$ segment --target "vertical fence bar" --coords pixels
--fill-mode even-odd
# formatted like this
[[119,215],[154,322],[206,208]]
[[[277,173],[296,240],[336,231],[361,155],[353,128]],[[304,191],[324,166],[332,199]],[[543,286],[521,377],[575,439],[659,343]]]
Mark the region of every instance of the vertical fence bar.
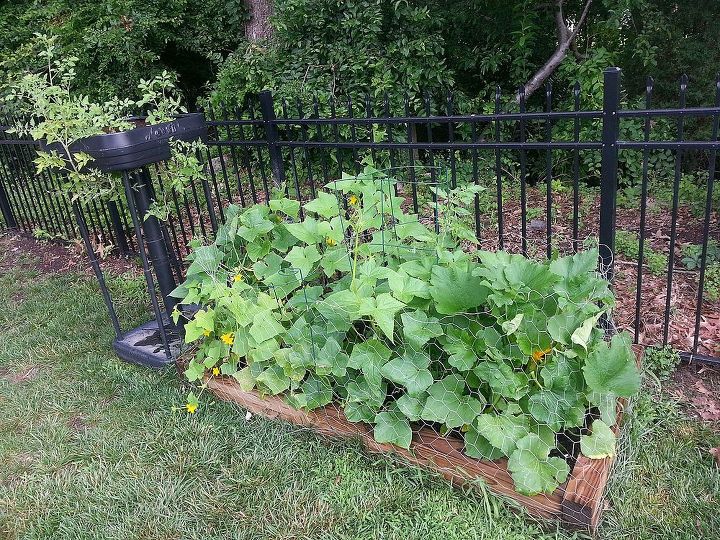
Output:
[[[663,344],[667,344],[669,335],[670,313],[673,282],[673,272],[674,266],[677,223],[679,204],[679,194],[682,171],[683,150],[680,146],[676,152],[675,169],[675,173],[673,185],[673,197],[671,219],[671,226],[668,259],[667,276],[667,286],[665,304],[663,339]],[[686,102],[688,79],[686,75],[683,75],[680,84],[680,93],[679,98],[680,104],[680,108],[685,108]],[[684,141],[684,116],[679,116],[677,124],[677,138],[678,142]]]
[[[419,207],[416,178],[415,173],[415,155],[416,151],[413,147],[408,150],[409,168],[409,179],[411,184],[413,207],[414,214],[419,214]],[[416,143],[416,125],[411,122],[407,122],[407,141],[411,143]],[[405,116],[409,118],[410,116],[410,107],[409,98],[406,93],[404,97],[404,106]]]
[[527,197],[526,188],[527,180],[526,151],[523,143],[526,143],[526,124],[524,114],[526,110],[526,95],[525,86],[519,87],[519,111],[522,115],[519,120],[520,140],[521,145],[520,154],[520,159],[521,217],[521,247],[523,256],[527,256]]
[[[546,152],[546,245],[546,252],[548,260],[552,258],[552,221],[553,213],[552,205],[553,201],[552,192],[552,149],[548,148]],[[546,85],[546,111],[550,114],[552,107],[552,86],[549,81]],[[552,124],[549,116],[546,121],[545,130],[545,138],[549,144],[552,140]]]
[[[449,157],[451,170],[451,188],[454,189],[457,187],[455,151],[451,149]],[[449,90],[446,95],[446,108],[447,116],[450,117],[454,115],[454,98],[452,93]],[[451,119],[447,124],[448,130],[448,140],[451,144],[455,142],[455,126]]]
[[[497,207],[498,239],[500,250],[504,249],[504,231],[503,208],[502,170],[501,157],[501,151],[498,145],[495,147],[495,167],[496,185]],[[499,116],[501,112],[501,88],[497,85],[495,95],[494,111],[497,116],[494,123],[495,135],[495,142],[498,144],[501,142],[501,128]]]
[[[577,254],[578,248],[579,224],[579,149],[576,147],[573,151],[573,163],[572,167],[573,187],[573,241],[572,239],[573,252]],[[579,82],[576,82],[573,89],[574,103],[574,113],[580,111],[580,92],[581,88]],[[573,139],[575,143],[579,143],[580,137],[580,120],[577,113],[573,120]]]
[[[277,143],[279,138],[273,101],[272,93],[267,90],[259,94],[262,118],[264,123],[272,173],[277,187],[281,186],[285,181],[285,176],[283,160],[281,150]],[[269,198],[269,193],[265,195]]]
[[619,121],[618,112],[620,101],[620,82],[621,72],[620,68],[615,67],[604,70],[604,87],[602,121],[601,180],[600,214],[599,235],[600,270],[610,282],[613,277],[613,257],[615,242],[615,225],[618,167],[618,149],[617,142],[619,135]]
[[[711,219],[716,168],[717,151],[713,149],[710,153],[708,173],[708,180],[705,205],[705,210],[703,226],[702,249],[700,270],[695,318],[693,344],[692,353],[697,355],[699,339],[704,287],[706,270],[708,245]],[[720,125],[720,116],[713,115],[712,140],[717,142]],[[720,73],[716,80],[715,106],[720,108]]]
[[[304,219],[304,213],[302,205],[302,195],[298,173],[298,169],[295,154],[295,148],[291,146],[289,151],[295,189],[297,199],[301,204],[299,214],[300,219]],[[286,100],[282,101],[283,120],[288,120],[288,105]]]
[[11,207],[9,203],[3,181],[0,178],[0,212],[1,212],[7,228],[9,229],[13,229],[17,228],[17,224]]
[[[639,331],[642,300],[642,292],[643,270],[642,264],[644,257],[645,234],[648,190],[648,176],[649,148],[644,148],[643,153],[640,218],[639,242],[636,284],[636,306],[634,328],[634,342],[638,344],[639,338]],[[653,82],[652,77],[647,79],[646,88],[645,108],[649,110],[652,102]],[[644,139],[647,143],[650,139],[651,119],[648,115],[645,120],[644,127]]]

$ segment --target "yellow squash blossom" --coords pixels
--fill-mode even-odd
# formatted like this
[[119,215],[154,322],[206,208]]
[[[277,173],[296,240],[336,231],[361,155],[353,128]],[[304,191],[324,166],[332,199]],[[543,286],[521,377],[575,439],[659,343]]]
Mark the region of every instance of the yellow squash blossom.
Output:
[[223,334],[220,338],[222,342],[228,345],[232,346],[234,342],[234,335],[231,331],[227,333]]
[[356,205],[358,202],[358,197],[354,195],[352,195],[349,197],[349,201],[348,201],[350,205]]
[[213,376],[219,376],[220,374],[220,369],[217,367],[213,367],[212,372]]
[[326,240],[326,244],[331,247],[336,245],[337,244],[336,240],[330,237],[327,237]]
[[206,337],[210,336],[211,332],[211,331],[206,329],[204,330],[203,331],[203,335]]
[[544,350],[538,350],[533,352],[533,359],[537,362],[541,360],[546,355],[551,352],[552,348],[551,347]]
[[188,413],[192,414],[195,413],[198,407],[198,405],[194,403],[189,403],[185,406],[186,408]]
[[242,274],[236,274],[233,279],[234,282],[239,282],[243,281],[243,277]]

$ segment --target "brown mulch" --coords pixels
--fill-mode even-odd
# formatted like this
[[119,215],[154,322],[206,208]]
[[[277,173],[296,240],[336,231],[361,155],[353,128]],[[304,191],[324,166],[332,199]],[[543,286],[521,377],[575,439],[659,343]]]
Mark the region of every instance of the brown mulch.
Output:
[[685,412],[691,417],[708,422],[720,427],[720,370],[697,364],[681,365],[673,375],[671,380],[666,386],[665,390],[680,402]]
[[[16,232],[0,232],[0,273],[7,273],[18,267],[36,270],[41,273],[79,272],[89,275],[93,275],[87,256],[82,245],[78,242],[64,243],[54,241],[38,240],[27,234]],[[141,269],[135,259],[108,255],[100,260],[103,271],[116,275],[127,273],[140,273]]]

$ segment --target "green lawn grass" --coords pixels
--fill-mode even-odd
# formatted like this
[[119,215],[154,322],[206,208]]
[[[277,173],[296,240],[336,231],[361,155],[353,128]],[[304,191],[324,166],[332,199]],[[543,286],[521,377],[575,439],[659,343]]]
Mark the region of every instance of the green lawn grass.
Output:
[[[178,410],[187,391],[173,371],[157,372],[118,362],[111,350],[112,329],[93,280],[72,274],[39,275],[32,270],[33,260],[26,256],[12,273],[0,274],[0,389],[0,539],[309,539],[374,538],[407,540],[581,538],[585,536],[532,520],[481,489],[464,493],[425,472],[366,454],[356,445],[330,442],[295,427],[254,417],[248,421],[238,407],[204,398],[195,416]],[[720,445],[720,436],[699,424],[682,418],[673,404],[658,400],[648,391],[636,403],[626,429],[624,456],[616,466],[601,539],[720,538],[720,475],[706,449]],[[142,300],[144,292],[136,280],[111,280],[121,317],[128,328],[147,318]]]

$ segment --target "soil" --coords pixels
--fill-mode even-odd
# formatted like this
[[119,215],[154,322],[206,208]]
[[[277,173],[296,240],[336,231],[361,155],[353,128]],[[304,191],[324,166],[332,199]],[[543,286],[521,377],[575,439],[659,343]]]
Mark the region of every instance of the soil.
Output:
[[21,371],[17,372],[13,372],[6,368],[0,369],[0,378],[14,384],[21,384],[32,380],[38,377],[42,370],[41,366],[33,365],[32,366],[26,367]]
[[666,386],[665,390],[680,402],[684,410],[689,416],[703,421],[712,423],[716,428],[720,429],[720,370],[697,364],[680,365]]
[[[63,243],[55,241],[38,240],[24,233],[12,232],[0,232],[0,273],[7,273],[18,267],[26,269],[34,269],[41,273],[49,273],[72,272],[94,275],[83,247],[78,243]],[[116,275],[130,273],[140,275],[142,271],[137,262],[130,258],[111,256],[105,256],[100,262],[103,271]]]

